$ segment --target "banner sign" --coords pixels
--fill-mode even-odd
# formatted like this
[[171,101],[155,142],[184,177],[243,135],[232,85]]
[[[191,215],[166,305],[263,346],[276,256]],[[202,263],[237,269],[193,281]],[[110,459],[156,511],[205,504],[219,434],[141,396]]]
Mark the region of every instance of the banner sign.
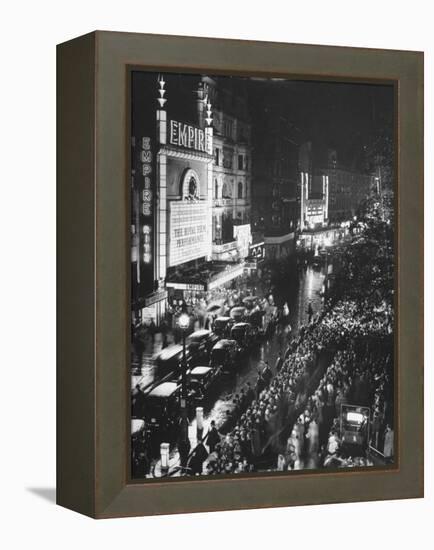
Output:
[[249,254],[249,248],[252,241],[251,229],[250,224],[246,224],[242,225],[233,225],[233,235],[237,242],[237,247],[240,258],[246,258]]
[[250,256],[254,256],[258,259],[262,259],[265,258],[265,244],[266,243],[262,242],[261,243],[257,243],[250,245]]
[[171,201],[170,206],[169,254],[169,266],[175,266],[205,256],[211,255],[211,228],[209,222],[209,215],[208,204],[204,202]]
[[166,286],[169,288],[173,288],[176,290],[200,291],[202,291],[206,290],[205,285],[203,284],[182,283],[170,282],[166,282]]
[[145,298],[145,306],[147,307],[151,306],[156,303],[166,299],[167,297],[167,291],[165,290],[158,290],[160,291],[156,291],[149,296]]

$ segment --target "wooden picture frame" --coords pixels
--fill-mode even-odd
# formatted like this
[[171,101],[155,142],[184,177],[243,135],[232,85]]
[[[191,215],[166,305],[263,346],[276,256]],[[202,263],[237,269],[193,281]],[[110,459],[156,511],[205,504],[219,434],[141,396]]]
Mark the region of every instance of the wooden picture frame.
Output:
[[[423,497],[423,54],[419,52],[381,50],[107,32],[98,31],[58,45],[58,169],[58,344],[57,377],[57,504],[96,518],[131,516]],[[129,375],[129,199],[128,194],[129,152],[127,136],[128,104],[127,73],[134,65],[149,70],[271,76],[321,80],[394,83],[397,102],[397,185],[396,354],[398,413],[398,459],[396,467],[385,470],[366,470],[244,477],[145,483],[129,482]]]

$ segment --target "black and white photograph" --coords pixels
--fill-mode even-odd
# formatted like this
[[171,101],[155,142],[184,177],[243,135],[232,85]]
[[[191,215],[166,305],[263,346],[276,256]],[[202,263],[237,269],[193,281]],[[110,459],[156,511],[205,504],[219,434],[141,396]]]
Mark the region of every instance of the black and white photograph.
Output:
[[135,480],[211,476],[251,476],[268,473],[291,475],[295,471],[323,472],[359,468],[396,468],[395,330],[395,204],[396,90],[392,83],[312,80],[159,72],[135,68],[129,72],[131,177],[129,190],[131,262],[130,304],[131,324],[131,478]]

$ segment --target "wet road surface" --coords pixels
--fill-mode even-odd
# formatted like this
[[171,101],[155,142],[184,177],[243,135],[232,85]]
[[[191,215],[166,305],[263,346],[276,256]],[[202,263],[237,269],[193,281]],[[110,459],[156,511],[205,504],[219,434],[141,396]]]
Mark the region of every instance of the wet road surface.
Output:
[[[215,394],[202,404],[204,411],[204,434],[207,433],[211,420],[215,421],[217,427],[221,426],[227,417],[227,412],[233,409],[233,398],[250,382],[252,388],[255,388],[261,360],[268,361],[274,375],[274,369],[278,354],[286,350],[288,339],[287,330],[282,330],[279,326],[269,340],[262,339],[259,345],[251,350],[249,356],[245,359],[235,375],[230,376],[220,379],[217,399]],[[279,294],[277,289],[275,298],[280,302],[287,302],[289,309],[289,320],[292,336],[296,335],[301,325],[307,323],[308,319],[307,309],[310,302],[315,314],[322,309],[323,302],[320,294],[324,280],[324,270],[310,266],[301,269],[298,287],[293,289],[285,295],[285,289]],[[189,432],[191,441],[194,442],[196,438],[196,422],[194,418],[191,423]]]
[[[287,303],[289,310],[289,325],[285,328],[278,327],[268,339],[262,338],[244,359],[234,375],[222,375],[218,380],[215,388],[201,404],[203,408],[203,436],[208,432],[211,420],[215,421],[218,428],[222,426],[234,407],[233,400],[249,382],[254,390],[257,381],[258,371],[261,367],[261,361],[267,361],[274,374],[277,357],[279,352],[284,352],[291,337],[296,336],[301,326],[308,321],[307,305],[311,303],[314,314],[322,309],[323,303],[321,292],[325,276],[323,269],[309,266],[300,269],[299,273],[298,284],[291,288],[276,289],[274,297],[277,303]],[[189,437],[192,449],[196,445],[197,431],[196,418],[192,417],[189,427]],[[161,433],[156,435],[156,439],[152,438],[151,453],[158,462]],[[175,460],[177,455],[177,446],[172,444],[170,454],[171,460]]]

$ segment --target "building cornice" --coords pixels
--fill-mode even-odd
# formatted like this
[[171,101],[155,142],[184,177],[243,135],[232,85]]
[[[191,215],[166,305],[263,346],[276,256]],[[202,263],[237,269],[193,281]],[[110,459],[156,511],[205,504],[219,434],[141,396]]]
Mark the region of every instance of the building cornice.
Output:
[[209,163],[213,161],[214,157],[207,153],[169,145],[161,146],[158,154],[160,155],[164,154],[171,158],[179,158],[185,160],[192,160]]

